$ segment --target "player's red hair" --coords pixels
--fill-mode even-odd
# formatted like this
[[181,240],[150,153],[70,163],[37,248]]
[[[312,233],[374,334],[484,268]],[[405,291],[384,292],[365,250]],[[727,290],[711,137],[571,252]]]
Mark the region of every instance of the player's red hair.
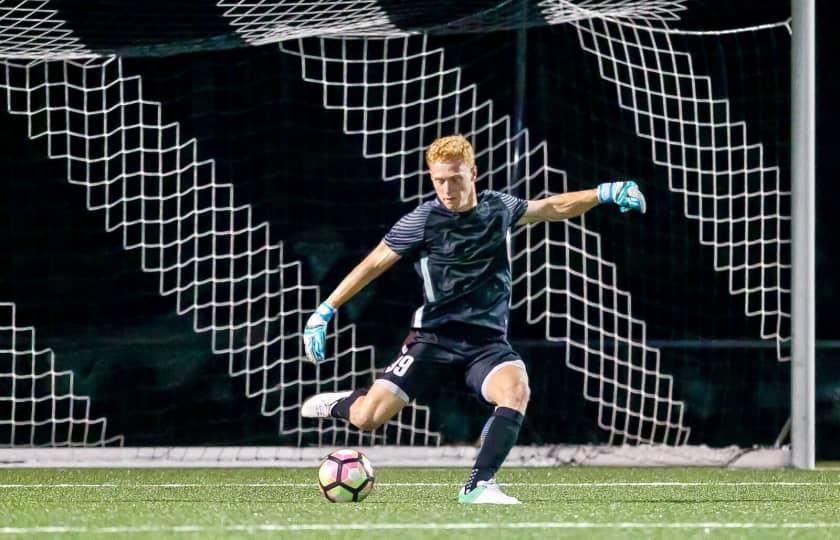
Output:
[[463,160],[466,165],[471,168],[475,165],[475,160],[473,147],[467,139],[461,135],[451,135],[438,138],[431,143],[426,152],[426,162],[430,167],[433,162]]

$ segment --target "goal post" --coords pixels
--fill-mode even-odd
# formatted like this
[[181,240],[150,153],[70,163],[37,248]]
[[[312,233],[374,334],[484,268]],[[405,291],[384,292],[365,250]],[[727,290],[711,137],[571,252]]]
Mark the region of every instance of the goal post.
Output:
[[815,273],[816,233],[815,174],[816,152],[816,50],[815,46],[816,8],[814,0],[791,0],[792,18],[791,86],[792,94],[792,159],[792,234],[793,254],[792,307],[791,424],[792,463],[796,468],[813,469],[815,465],[815,369],[816,341],[815,308],[816,304]]

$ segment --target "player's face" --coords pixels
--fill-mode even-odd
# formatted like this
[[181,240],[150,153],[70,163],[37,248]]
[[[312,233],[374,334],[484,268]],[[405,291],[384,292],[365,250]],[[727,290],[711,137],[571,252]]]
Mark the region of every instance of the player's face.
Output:
[[453,161],[443,161],[433,162],[430,166],[430,173],[437,196],[447,209],[454,212],[466,211],[476,205],[475,187],[474,183],[476,176],[476,167],[469,167],[462,159]]

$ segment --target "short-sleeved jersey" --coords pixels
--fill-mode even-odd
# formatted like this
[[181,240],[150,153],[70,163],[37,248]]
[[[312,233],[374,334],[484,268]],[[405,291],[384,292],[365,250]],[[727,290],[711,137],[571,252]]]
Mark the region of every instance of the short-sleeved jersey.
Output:
[[414,312],[411,328],[434,328],[453,321],[490,328],[502,332],[507,331],[511,282],[511,275],[507,247],[507,231],[520,219],[527,209],[527,201],[495,191],[485,190],[478,194],[476,208],[460,213],[449,211],[438,199],[422,204],[399,220],[383,238],[384,243],[398,254],[412,260],[423,285],[424,304]]

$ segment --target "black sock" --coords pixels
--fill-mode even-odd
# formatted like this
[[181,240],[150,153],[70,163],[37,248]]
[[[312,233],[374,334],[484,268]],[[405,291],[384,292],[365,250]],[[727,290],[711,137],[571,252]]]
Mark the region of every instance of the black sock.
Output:
[[505,407],[498,407],[485,425],[483,431],[483,441],[465,489],[467,493],[475,488],[478,481],[490,480],[501,466],[517,439],[524,417],[521,413],[513,409]]
[[354,402],[360,397],[364,396],[367,392],[366,388],[354,390],[350,395],[337,402],[333,407],[331,411],[331,416],[340,419],[349,420],[350,409]]

